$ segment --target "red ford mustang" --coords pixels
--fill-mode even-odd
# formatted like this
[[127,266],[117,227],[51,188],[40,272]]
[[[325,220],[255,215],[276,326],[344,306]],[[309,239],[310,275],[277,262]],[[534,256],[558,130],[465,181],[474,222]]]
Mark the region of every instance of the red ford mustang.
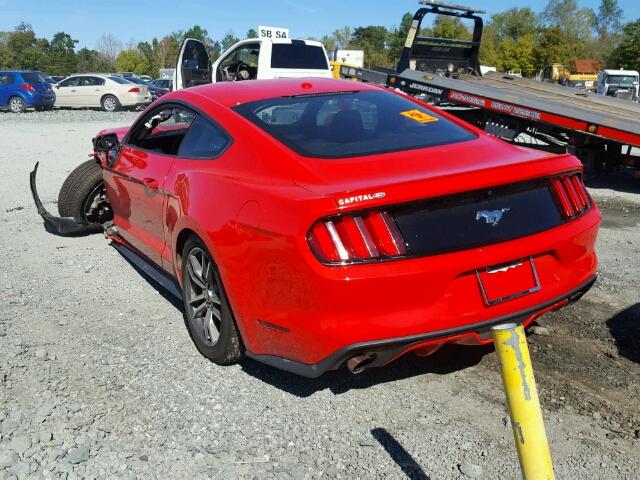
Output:
[[510,145],[415,99],[373,86],[328,79],[293,79],[208,85],[171,93],[152,104],[130,128],[103,131],[94,139],[95,159],[74,171],[61,190],[59,208],[62,218],[49,215],[39,202],[32,173],[32,191],[42,217],[61,234],[75,234],[103,228],[123,254],[183,299],[188,329],[199,352],[220,365],[238,361],[243,355],[311,378],[346,364],[353,372],[385,364],[411,350],[426,356],[444,343],[481,344],[490,342],[490,326],[507,321],[528,325],[537,317],[579,298],[594,282],[597,262],[594,247],[601,216],[583,185],[580,162],[572,155],[554,155]]

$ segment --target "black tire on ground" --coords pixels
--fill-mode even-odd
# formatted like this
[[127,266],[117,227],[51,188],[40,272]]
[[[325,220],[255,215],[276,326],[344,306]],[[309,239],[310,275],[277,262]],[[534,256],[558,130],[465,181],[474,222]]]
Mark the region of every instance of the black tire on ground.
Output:
[[85,224],[94,223],[103,223],[111,218],[100,218],[104,221],[95,221],[99,219],[92,217],[89,211],[89,218],[87,214],[90,206],[94,202],[96,195],[103,193],[104,187],[101,167],[95,160],[91,159],[81,164],[72,171],[63,184],[58,196],[58,210],[61,216],[66,217],[73,217],[81,219]]
[[113,95],[105,95],[101,101],[101,105],[103,110],[109,112],[113,112],[117,111],[121,109],[121,105],[118,99]]
[[23,113],[26,109],[26,105],[24,101],[19,97],[11,97],[8,104],[9,106],[9,110],[13,113]]
[[[202,355],[218,365],[228,365],[236,363],[243,358],[243,348],[241,340],[222,282],[218,269],[205,245],[199,238],[192,236],[185,243],[182,253],[182,290],[186,325],[193,342]],[[190,272],[198,270],[188,266],[192,255],[195,255],[196,263],[204,264],[209,261],[210,269],[204,268],[200,269],[199,282],[204,283],[213,294],[212,299],[207,306],[205,301],[193,301],[196,297],[205,296],[205,290],[195,283]],[[216,340],[212,341],[213,336],[207,324],[206,318],[210,318],[217,323],[218,336]],[[219,318],[215,315],[208,316],[209,308],[217,309]],[[193,314],[202,307],[206,311],[198,318]],[[202,255],[206,256],[206,261],[202,262]]]

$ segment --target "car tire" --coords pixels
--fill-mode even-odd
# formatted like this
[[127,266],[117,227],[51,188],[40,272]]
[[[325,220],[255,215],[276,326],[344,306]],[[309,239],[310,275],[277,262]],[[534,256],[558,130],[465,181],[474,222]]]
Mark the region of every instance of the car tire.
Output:
[[185,322],[192,340],[201,354],[218,365],[228,365],[236,363],[243,358],[243,348],[241,340],[218,269],[205,245],[199,238],[192,236],[186,241],[182,251],[182,291],[184,308]]
[[24,101],[19,97],[11,97],[9,100],[9,110],[13,113],[23,113],[26,109],[26,105]]
[[101,101],[101,105],[103,110],[109,112],[114,112],[120,110],[121,105],[118,99],[113,95],[105,95]]
[[81,164],[71,172],[63,184],[58,196],[58,211],[62,217],[73,217],[79,219],[86,225],[93,223],[104,224],[113,219],[113,213],[107,198],[102,175],[102,169],[96,160],[91,159]]

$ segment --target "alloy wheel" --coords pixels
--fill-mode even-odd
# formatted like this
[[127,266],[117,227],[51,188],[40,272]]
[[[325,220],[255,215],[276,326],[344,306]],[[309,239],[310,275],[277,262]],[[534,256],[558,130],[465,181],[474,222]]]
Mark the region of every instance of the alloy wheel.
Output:
[[185,275],[186,307],[188,311],[188,318],[191,323],[193,330],[209,347],[216,344],[220,335],[222,317],[221,308],[220,289],[211,259],[201,248],[196,247],[191,250],[186,263],[187,269],[187,275]]
[[105,110],[110,111],[114,111],[117,107],[117,103],[115,98],[111,97],[108,97],[104,99],[104,106]]
[[21,112],[23,107],[23,103],[20,99],[14,98],[13,98],[10,103],[10,108],[13,113],[17,113]]

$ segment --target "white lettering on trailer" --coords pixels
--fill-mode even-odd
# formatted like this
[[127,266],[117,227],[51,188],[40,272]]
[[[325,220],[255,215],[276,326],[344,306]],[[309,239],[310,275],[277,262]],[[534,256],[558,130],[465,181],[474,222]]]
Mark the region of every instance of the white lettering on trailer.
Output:
[[345,206],[360,202],[373,200],[385,198],[386,194],[385,192],[377,192],[372,194],[364,194],[347,197],[338,199],[337,202],[339,206]]
[[485,107],[485,100],[481,98],[455,91],[450,91],[449,95],[449,99],[454,100],[460,101],[466,103],[482,107]]
[[419,84],[414,82],[410,84],[409,83],[409,88],[422,91],[429,93],[431,93],[437,95],[442,95],[444,91],[441,89],[425,85]]
[[492,101],[490,107],[491,109],[511,114],[525,118],[531,119],[537,121],[541,119],[541,113],[521,107],[500,103],[501,102]]

